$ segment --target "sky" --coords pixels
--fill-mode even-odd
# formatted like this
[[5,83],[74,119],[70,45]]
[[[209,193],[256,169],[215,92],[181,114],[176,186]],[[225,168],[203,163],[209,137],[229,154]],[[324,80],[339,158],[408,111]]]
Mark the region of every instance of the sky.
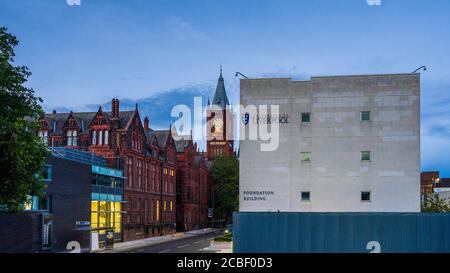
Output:
[[378,0],[382,5],[371,6],[364,0],[129,0],[80,0],[81,5],[69,5],[67,0],[0,0],[0,25],[6,26],[21,41],[16,50],[16,63],[28,66],[33,74],[28,83],[44,101],[44,108],[61,107],[80,109],[89,104],[103,103],[115,97],[137,100],[180,87],[216,82],[219,66],[223,64],[224,76],[234,94],[238,93],[238,80],[233,75],[237,70],[251,77],[278,76],[290,76],[300,79],[323,75],[408,73],[423,65],[429,68],[422,75],[421,98],[422,170],[440,170],[443,176],[450,176],[450,15],[450,0]]

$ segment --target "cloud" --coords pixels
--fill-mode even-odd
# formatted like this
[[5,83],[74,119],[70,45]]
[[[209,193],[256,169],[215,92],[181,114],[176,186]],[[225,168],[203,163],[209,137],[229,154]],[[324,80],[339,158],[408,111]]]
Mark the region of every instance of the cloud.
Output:
[[194,28],[191,23],[187,22],[180,18],[176,17],[170,17],[166,22],[167,26],[172,33],[179,39],[184,40],[207,40],[208,36],[204,33]]

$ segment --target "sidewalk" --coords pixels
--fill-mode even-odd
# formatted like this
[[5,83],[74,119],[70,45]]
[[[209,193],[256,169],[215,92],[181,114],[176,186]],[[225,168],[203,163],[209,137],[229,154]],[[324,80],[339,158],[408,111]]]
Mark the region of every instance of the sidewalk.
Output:
[[170,235],[160,236],[143,239],[131,241],[116,243],[114,245],[114,249],[110,250],[99,250],[93,252],[97,253],[114,253],[124,251],[129,249],[133,249],[163,243],[177,240],[185,238],[208,233],[213,232],[213,229],[209,228],[204,229],[185,232],[180,232]]

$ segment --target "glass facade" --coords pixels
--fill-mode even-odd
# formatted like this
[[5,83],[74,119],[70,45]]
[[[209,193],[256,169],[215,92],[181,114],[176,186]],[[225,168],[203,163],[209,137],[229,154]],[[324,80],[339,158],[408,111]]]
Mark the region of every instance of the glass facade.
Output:
[[105,235],[107,230],[112,229],[117,236],[120,236],[122,229],[122,213],[123,191],[123,186],[124,180],[122,171],[94,165],[92,167],[91,220],[91,229],[98,231],[100,235]]
[[121,233],[121,221],[122,217],[121,212],[122,206],[121,202],[96,201],[91,201],[91,228],[94,230],[98,230],[100,234],[105,234],[106,229],[113,229],[115,233]]

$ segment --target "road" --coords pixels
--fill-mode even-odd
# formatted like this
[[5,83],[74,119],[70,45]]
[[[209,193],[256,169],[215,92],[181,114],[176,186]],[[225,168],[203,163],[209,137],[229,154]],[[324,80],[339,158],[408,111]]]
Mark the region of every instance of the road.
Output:
[[207,252],[202,249],[210,246],[210,242],[216,237],[223,235],[224,232],[221,230],[217,230],[209,233],[198,235],[190,236],[188,237],[167,242],[159,243],[155,245],[144,246],[138,247],[134,249],[128,249],[121,252],[125,253],[198,253]]

